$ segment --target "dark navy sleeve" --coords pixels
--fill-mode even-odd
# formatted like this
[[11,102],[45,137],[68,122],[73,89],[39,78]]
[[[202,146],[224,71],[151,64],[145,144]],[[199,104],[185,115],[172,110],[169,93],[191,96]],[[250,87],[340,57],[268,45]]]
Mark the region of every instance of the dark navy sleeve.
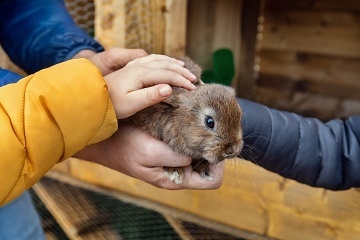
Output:
[[13,62],[28,73],[32,73],[41,69],[72,58],[75,54],[81,50],[88,49],[98,52],[103,50],[102,46],[74,23],[65,6],[63,0],[6,0],[0,2],[0,43]]
[[345,120],[335,119],[325,123],[313,118],[306,118],[293,113],[272,109],[262,105],[249,101],[240,98],[238,101],[243,110],[243,116],[242,123],[245,146],[240,156],[271,171],[279,174],[283,176],[312,186],[335,190],[342,190],[354,187],[360,187],[360,116],[351,117]]

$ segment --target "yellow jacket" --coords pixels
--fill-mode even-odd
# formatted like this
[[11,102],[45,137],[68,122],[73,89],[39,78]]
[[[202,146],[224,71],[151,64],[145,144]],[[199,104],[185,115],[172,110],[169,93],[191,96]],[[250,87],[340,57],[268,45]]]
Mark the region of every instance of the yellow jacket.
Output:
[[0,206],[12,200],[34,184],[52,167],[57,163],[68,158],[86,146],[100,141],[112,135],[117,130],[117,122],[115,113],[109,97],[106,84],[100,72],[92,63],[85,59],[77,59],[65,62],[43,70],[24,78],[15,84],[10,84],[0,88]]

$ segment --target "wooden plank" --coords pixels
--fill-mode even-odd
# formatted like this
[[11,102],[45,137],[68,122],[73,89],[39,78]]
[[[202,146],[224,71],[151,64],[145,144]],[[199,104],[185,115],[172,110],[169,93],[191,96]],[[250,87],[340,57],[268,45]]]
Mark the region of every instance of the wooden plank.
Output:
[[273,108],[289,111],[305,116],[318,118],[324,121],[327,121],[331,119],[338,118],[343,119],[352,116],[360,115],[360,99],[341,99],[327,95],[322,95],[305,92],[295,92],[285,89],[280,89],[271,87],[259,86],[257,88],[257,93],[254,95],[253,100]]
[[337,82],[349,86],[353,85],[358,87],[360,83],[359,74],[360,76],[360,58],[355,59],[355,58],[329,57],[321,55],[303,53],[292,51],[281,51],[264,49],[260,53],[261,62],[260,73],[267,75],[274,75],[286,77],[293,80],[300,79],[308,79],[312,81],[333,82]]
[[325,27],[329,25],[338,26],[349,26],[358,27],[360,23],[360,19],[358,13],[354,11],[343,11],[319,10],[315,10],[283,9],[266,9],[265,15],[268,22],[287,23],[289,26],[302,24],[306,25],[310,24]]
[[[359,114],[359,107],[355,105],[352,105],[351,111],[345,110],[342,106],[342,101],[338,99],[327,96],[315,94],[300,92],[294,92],[290,90],[273,88],[271,87],[259,86],[257,89],[257,93],[254,97],[254,101],[258,102],[273,108],[296,113],[306,117],[314,117],[325,121],[339,117],[351,116],[355,114],[357,108]],[[360,103],[358,100],[357,103]]]
[[300,51],[321,54],[332,56],[338,56],[360,58],[360,47],[357,43],[360,39],[360,29],[352,28],[327,28],[327,29],[316,27],[290,27],[268,24],[264,29],[264,35],[262,46],[264,48],[276,50],[291,51]]
[[293,92],[302,92],[315,93],[321,95],[327,95],[335,97],[342,99],[360,99],[360,83],[354,84],[348,84],[340,82],[330,81],[315,81],[311,79],[299,78],[295,80],[292,80],[289,78],[278,75],[259,74],[260,75],[256,83],[260,86],[271,87],[277,89],[287,90]]
[[125,0],[125,26],[126,30],[123,34],[125,35],[125,48],[140,48],[144,49],[149,53],[163,53],[163,44],[164,40],[163,38],[164,32],[162,11],[166,1],[162,0],[147,1],[139,0]]
[[340,1],[336,0],[294,0],[290,1],[286,0],[266,0],[266,8],[271,9],[304,9],[333,10],[337,10],[343,11],[341,10],[357,11],[360,9],[360,5],[358,0],[344,0]]
[[[232,195],[235,194],[240,198],[240,193],[233,192],[231,189],[225,189],[225,192],[216,192],[219,190],[207,191],[184,190],[180,191],[169,191],[157,188],[145,183],[108,169],[86,162],[78,160],[79,161],[72,161],[73,176],[85,181],[99,185],[104,187],[111,188],[142,198],[157,202],[166,206],[172,207],[198,216],[210,220],[234,227],[242,226],[240,229],[251,232],[259,233],[265,231],[267,218],[263,215],[263,211],[253,204],[253,200],[257,202],[255,196],[245,196],[246,200],[242,200],[240,204],[236,207],[236,212],[233,208],[229,208],[230,203],[222,204],[222,198],[228,194]],[[253,185],[250,182],[250,187],[247,186],[248,183],[244,182],[249,191]],[[236,202],[236,198],[229,198]],[[237,184],[232,181],[231,185]],[[102,178],[101,182],[98,178]],[[241,212],[241,218],[239,214]]]
[[[109,188],[153,201],[226,225],[272,238],[285,239],[357,239],[360,233],[360,205],[356,203],[360,196],[360,192],[355,190],[335,192],[325,191],[319,188],[312,188],[290,180],[286,180],[275,174],[266,171],[252,164],[242,162],[238,160],[227,161],[223,185],[219,190],[205,191],[186,190],[176,191],[171,191],[155,188],[148,184],[94,164],[88,162],[78,161],[72,162],[74,171],[73,175],[77,178]],[[344,202],[344,206],[335,203]]]
[[266,9],[308,9],[309,7],[313,1],[314,0],[295,0],[291,1],[283,0],[266,0],[265,2],[266,6],[265,4]]
[[224,1],[218,0],[214,1],[210,0],[201,0],[197,1],[189,1],[188,14],[186,48],[186,54],[196,61],[204,70],[212,70],[212,56],[213,52],[221,48],[226,48],[231,50],[234,55],[235,70],[234,85],[237,85],[236,80],[238,79],[240,60],[241,55],[239,54],[241,46],[241,25],[242,1],[238,0],[228,0]]
[[338,106],[339,106],[339,108],[337,112],[337,117],[344,119],[350,116],[360,115],[359,111],[360,101],[351,99],[344,99],[346,100],[342,100]]
[[[187,236],[184,225],[182,230],[178,221],[181,219],[182,223],[187,222],[216,231],[233,236],[237,236],[238,238],[251,239],[266,240],[270,238],[262,236],[257,234],[245,231],[231,227],[227,225],[224,225],[218,222],[210,221],[209,220],[187,212],[182,211],[176,208],[170,207],[148,199],[138,197],[134,195],[130,195],[124,192],[117,191],[112,188],[106,188],[96,185],[90,183],[60,172],[54,171],[49,171],[46,175],[46,177],[77,187],[84,189],[113,197],[123,202],[128,203],[144,208],[152,210],[158,212],[162,214],[170,221],[172,219],[177,222],[176,231],[178,230],[183,233],[179,235],[185,234],[181,237]],[[173,223],[169,223],[173,226],[174,228]]]
[[255,71],[255,58],[258,53],[257,49],[258,41],[257,35],[258,36],[259,25],[263,23],[259,21],[261,13],[262,5],[264,1],[254,0],[245,0],[243,3],[242,13],[241,28],[241,49],[239,53],[236,53],[241,55],[240,60],[239,67],[239,73],[236,78],[236,89],[238,97],[248,98],[252,95],[254,91]]
[[294,94],[292,91],[285,89],[278,89],[270,87],[261,86],[257,86],[256,89],[256,93],[252,96],[251,100],[265,105],[269,107],[283,110],[287,110],[292,109],[288,106],[292,106],[293,101],[292,99]]
[[187,30],[186,49],[186,54],[196,61],[204,70],[208,70],[212,68],[212,62],[211,55],[213,50],[212,46],[213,30],[214,23],[215,1],[207,0],[198,0],[194,1],[189,1],[188,4]]
[[152,1],[140,0],[105,1],[97,0],[96,2],[95,33],[97,38],[106,48],[115,47],[138,48],[144,49],[149,53],[165,54],[176,57],[183,56],[185,52],[186,27],[186,8],[187,0],[156,0]]
[[180,236],[182,240],[197,240],[193,237],[192,237],[190,233],[185,229],[184,228],[181,221],[180,220],[173,217],[169,215],[163,215],[164,217],[167,221],[177,233]]
[[60,209],[62,208],[57,205],[56,201],[50,197],[44,186],[43,186],[39,183],[37,183],[37,184],[33,186],[33,188],[41,200],[46,206],[46,208],[50,211],[62,228],[68,237],[75,240],[80,239],[78,235],[77,237],[76,231],[77,233],[76,227],[68,220],[66,216],[64,216],[62,210]]
[[360,46],[358,43],[360,40],[360,30],[359,25],[324,24],[320,23],[316,24],[299,23],[295,24],[286,20],[286,17],[278,17],[285,13],[278,11],[275,14],[268,11],[265,14],[265,19],[263,39],[261,45],[263,49],[269,49],[287,51],[298,51],[328,55],[333,56],[338,56],[358,58],[360,57]]
[[[49,184],[49,182],[44,183],[41,181],[32,187],[36,193],[69,238],[74,240],[89,239],[123,239],[108,225],[103,223],[104,221],[104,216],[99,215],[97,208],[85,195],[77,194],[67,194],[65,189],[64,194],[59,194],[59,190],[55,191],[53,184]],[[72,210],[76,208],[76,211]],[[99,221],[100,218],[103,221]]]
[[[150,6],[151,11],[150,14],[149,19],[145,19],[144,18],[143,23],[151,22],[152,26],[152,27],[146,26],[145,30],[149,31],[148,36],[152,38],[151,44],[153,45],[152,49],[145,49],[150,53],[165,53],[166,36],[166,32],[165,28],[166,22],[164,22],[164,8],[165,10],[167,5],[165,0],[156,0],[154,1],[146,1],[151,7]],[[143,17],[143,12],[142,15],[138,16],[135,20],[135,24],[137,21],[137,25],[139,25],[139,19]],[[142,40],[138,38],[136,40],[135,38],[135,43],[140,41]],[[141,11],[144,12],[144,10]]]
[[52,170],[53,170],[65,173],[70,173],[70,159],[69,159],[65,161],[64,161],[53,166]]
[[125,20],[126,18],[126,0],[117,1],[113,1],[95,0],[95,36],[100,43],[107,49],[113,47],[126,47],[126,34],[125,36],[126,28]]
[[348,11],[359,11],[360,9],[360,2],[357,0],[344,0],[340,1],[336,0],[315,0],[312,6],[314,9],[329,10],[334,10],[339,11],[343,10]]
[[166,0],[166,9],[164,10],[165,32],[165,41],[164,46],[165,44],[164,54],[169,55],[175,57],[180,57],[185,55],[186,35],[187,4],[187,0]]

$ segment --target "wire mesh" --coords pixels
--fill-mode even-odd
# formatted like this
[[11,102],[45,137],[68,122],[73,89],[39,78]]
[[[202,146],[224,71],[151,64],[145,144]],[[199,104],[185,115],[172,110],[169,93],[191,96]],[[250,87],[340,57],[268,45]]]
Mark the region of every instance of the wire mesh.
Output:
[[80,27],[86,31],[87,31],[89,35],[94,36],[94,32],[95,12],[95,5],[93,0],[65,0],[65,4],[70,14],[79,27]]
[[49,201],[52,205],[55,201],[59,207],[56,212],[47,210],[47,203],[38,197],[36,191],[31,191],[34,203],[41,217],[44,229],[49,239],[71,239],[66,234],[67,230],[62,226],[57,223],[62,215],[63,222],[65,215],[67,221],[71,223],[70,231],[75,232],[78,239],[125,239],[134,240],[145,239],[178,240],[182,239],[205,240],[225,240],[223,239],[233,240],[240,239],[228,234],[213,230],[188,221],[183,221],[179,220],[183,235],[178,233],[161,213],[139,206],[138,203],[132,203],[124,202],[114,197],[71,185],[48,177],[40,179],[40,183],[51,197]]
[[[61,206],[61,210],[53,215],[65,216],[72,225],[72,228],[76,230],[79,237],[86,239],[141,239],[180,239],[172,228],[161,215],[157,212],[138,207],[132,204],[126,203],[112,197],[76,187],[48,178],[43,178],[41,182],[46,189],[56,201],[58,206]],[[47,216],[47,213],[43,214],[43,208],[38,208],[42,218]],[[35,200],[37,206],[42,203]]]
[[36,208],[41,218],[42,226],[46,236],[46,239],[49,240],[58,239],[67,240],[68,238],[67,236],[54,218],[48,210],[46,206],[45,205],[36,194],[33,189],[30,189],[29,191]]
[[[161,20],[161,16],[158,13],[162,11],[160,1],[138,0],[121,0],[125,1],[124,6],[125,16],[124,14],[125,30],[126,35],[125,38],[125,48],[141,48],[150,53],[162,51],[159,48],[161,39],[154,32],[160,29],[155,30]],[[93,37],[95,32],[95,5],[93,0],[65,0],[65,3],[70,14],[76,23],[85,30]]]
[[151,1],[145,0],[126,0],[126,15],[125,19],[126,25],[126,46],[129,48],[140,48],[144,49],[148,52],[154,52],[154,40],[152,31],[153,27],[153,13],[151,3]]

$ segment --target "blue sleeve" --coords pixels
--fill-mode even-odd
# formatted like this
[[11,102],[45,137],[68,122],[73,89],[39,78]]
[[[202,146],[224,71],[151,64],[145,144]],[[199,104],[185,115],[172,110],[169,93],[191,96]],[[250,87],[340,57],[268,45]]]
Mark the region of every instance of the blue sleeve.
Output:
[[313,118],[305,118],[293,113],[275,110],[247,100],[239,99],[238,101],[243,110],[242,126],[243,126],[245,146],[241,154],[242,157],[251,161],[271,171],[287,177],[312,186],[335,190],[342,190],[354,187],[360,187],[360,116],[351,117],[345,120],[335,119],[325,123]]
[[28,73],[32,73],[44,68],[69,59],[81,50],[88,49],[98,52],[103,50],[101,45],[75,24],[68,12],[64,3],[62,0],[6,0],[0,2],[0,43],[13,62]]
[[22,78],[22,76],[16,73],[12,72],[8,70],[2,69],[0,67],[0,87],[4,86],[11,83],[16,83],[18,81]]

